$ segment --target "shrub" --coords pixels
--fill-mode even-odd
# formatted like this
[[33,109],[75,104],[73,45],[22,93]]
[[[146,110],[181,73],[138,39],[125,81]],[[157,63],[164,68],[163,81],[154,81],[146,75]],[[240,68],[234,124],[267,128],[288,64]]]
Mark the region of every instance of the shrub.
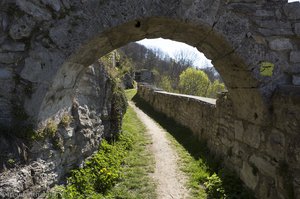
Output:
[[206,193],[207,191],[208,198],[216,198],[221,199],[226,198],[225,191],[223,187],[223,185],[222,181],[216,173],[214,173],[214,174],[208,177],[207,176],[207,180],[204,184],[206,188]]
[[44,130],[43,131],[44,136],[54,137],[57,131],[57,124],[55,124],[55,122],[51,120],[51,121],[48,122]]
[[252,193],[246,188],[244,187],[242,182],[241,181],[234,172],[223,168],[218,173],[218,174],[215,173],[208,177],[207,176],[207,181],[204,183],[208,197],[209,198],[218,198],[222,199],[231,198],[237,198],[250,199],[254,198]]
[[65,114],[64,114],[61,119],[60,124],[64,127],[68,127],[72,121],[73,119],[71,115]]
[[122,178],[121,169],[121,165],[125,156],[124,147],[120,147],[121,143],[113,144],[109,144],[107,141],[103,140],[101,144],[100,150],[88,160],[86,162],[84,167],[80,169],[74,170],[71,173],[71,175],[68,179],[68,184],[65,189],[59,191],[64,198],[93,198],[92,196],[98,197],[98,198],[104,194],[110,189]]

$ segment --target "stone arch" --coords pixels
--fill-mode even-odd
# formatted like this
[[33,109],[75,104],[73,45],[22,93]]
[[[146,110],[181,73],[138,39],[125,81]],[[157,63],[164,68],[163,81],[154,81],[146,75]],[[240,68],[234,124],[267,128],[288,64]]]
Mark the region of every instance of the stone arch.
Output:
[[[70,55],[60,67],[53,84],[41,106],[41,113],[45,108],[46,104],[49,104],[49,98],[52,98],[54,94],[64,90],[60,80],[65,79],[74,79],[77,73],[72,77],[65,73],[70,70],[79,72],[82,66],[87,66],[106,53],[130,42],[145,38],[149,38],[162,37],[184,42],[196,47],[207,55],[211,59],[223,78],[230,92],[237,108],[239,108],[240,117],[255,122],[260,122],[267,119],[267,106],[264,100],[267,100],[278,83],[283,83],[286,79],[281,70],[282,63],[287,63],[275,51],[271,51],[262,40],[265,40],[257,35],[257,30],[252,25],[250,20],[243,15],[234,12],[234,7],[230,7],[229,11],[225,10],[225,5],[218,1],[210,3],[203,1],[200,3],[193,2],[190,6],[198,3],[197,8],[203,12],[201,16],[195,14],[195,10],[184,11],[187,4],[177,5],[176,9],[172,8],[168,8],[158,15],[156,6],[152,5],[146,10],[150,10],[154,6],[154,13],[146,13],[149,17],[132,16],[128,17],[133,20],[122,18],[111,19],[108,23],[112,23],[102,29],[90,31],[84,38],[80,38],[75,48],[69,43],[73,40],[77,41],[77,35],[72,35],[69,29],[70,21],[60,21],[50,31],[50,37],[60,49],[66,49],[64,54]],[[261,62],[269,62],[274,63],[275,68],[272,77],[262,77],[259,72]],[[95,27],[93,19],[82,27],[77,27],[80,31],[86,27]],[[92,13],[91,8],[92,3],[88,3],[86,9]],[[114,4],[109,2],[108,10],[113,10]],[[42,112],[38,117],[40,119],[45,119]],[[60,35],[64,31],[69,33],[69,35]],[[170,9],[174,9],[174,13],[170,13]],[[73,54],[68,48],[72,48]],[[46,110],[47,114],[52,111]],[[67,88],[71,85],[64,85]],[[96,12],[93,16],[98,16]],[[247,3],[244,7],[248,8]],[[243,6],[241,3],[237,6]],[[64,73],[64,77],[60,76]]]
[[[21,78],[36,84],[37,88],[30,99],[25,100],[26,112],[36,120],[42,120],[46,119],[43,112],[49,99],[43,97],[49,89],[48,96],[60,89],[54,77],[67,71],[74,70],[90,64],[102,55],[129,42],[144,38],[164,37],[184,42],[196,47],[210,58],[224,79],[233,96],[236,106],[243,111],[239,111],[240,117],[255,122],[265,121],[268,110],[266,103],[277,85],[291,83],[291,75],[295,67],[291,66],[287,53],[297,46],[298,25],[290,20],[296,20],[298,16],[294,8],[285,2],[274,1],[271,5],[262,1],[254,5],[250,2],[224,2],[219,0],[213,1],[204,0],[198,1],[179,1],[175,0],[166,2],[161,0],[152,2],[144,1],[123,2],[113,1],[66,1],[53,3],[46,1],[39,2],[23,1],[16,1],[17,10],[19,18],[9,26],[5,25],[10,18],[9,13],[3,13],[3,30],[7,31],[6,40],[12,39],[25,42],[26,48],[25,53],[21,55],[9,54],[12,60],[19,55],[23,61],[18,63],[18,69]],[[274,68],[272,76],[268,77],[260,75],[261,64],[265,62],[270,63]],[[3,5],[12,10],[16,7],[13,3],[4,1]],[[296,51],[290,56],[295,58]],[[12,98],[3,100],[10,101],[16,99]],[[19,100],[24,102],[24,98]]]
[[[263,94],[259,89],[259,83],[250,69],[248,69],[242,57],[235,53],[233,48],[221,34],[214,33],[209,26],[197,25],[193,25],[179,20],[154,17],[155,18],[137,19],[113,28],[98,35],[85,44],[73,55],[67,60],[59,70],[54,80],[51,88],[47,94],[43,103],[40,111],[47,113],[55,113],[46,108],[52,103],[57,104],[59,103],[53,99],[54,94],[59,96],[59,92],[65,93],[65,88],[70,88],[75,82],[77,76],[83,68],[93,63],[100,57],[113,50],[130,42],[139,40],[145,38],[162,37],[184,42],[191,45],[195,46],[211,58],[217,69],[221,74],[228,88],[233,95],[239,109],[243,105],[248,104],[244,102],[250,97],[252,102],[250,106],[245,108],[249,114],[240,116],[252,119],[253,114],[258,114],[262,118],[265,112],[263,98]],[[50,117],[50,115],[43,116],[42,112],[41,119]],[[207,37],[211,37],[205,41],[204,41]],[[255,105],[256,109],[252,109]],[[61,107],[57,107],[58,111]]]

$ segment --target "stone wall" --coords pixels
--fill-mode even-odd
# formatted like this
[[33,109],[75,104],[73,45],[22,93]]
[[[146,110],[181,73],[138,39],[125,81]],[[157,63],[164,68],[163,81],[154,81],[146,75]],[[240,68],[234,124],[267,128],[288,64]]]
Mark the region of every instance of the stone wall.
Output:
[[72,169],[81,165],[85,159],[98,150],[102,138],[109,137],[118,132],[121,120],[119,121],[125,110],[114,110],[115,103],[127,103],[121,98],[117,100],[113,93],[115,85],[101,63],[98,62],[84,69],[76,82],[75,88],[76,92],[73,97],[70,105],[68,100],[65,100],[65,108],[61,110],[59,115],[49,119],[46,127],[31,135],[30,140],[23,140],[17,137],[0,135],[0,166],[0,198],[36,198],[53,186],[66,180],[65,175]]
[[156,111],[160,112],[173,119],[177,122],[191,129],[194,134],[198,139],[207,141],[208,146],[212,152],[222,157],[227,167],[235,170],[245,184],[251,189],[255,191],[257,198],[299,198],[300,194],[299,177],[300,138],[299,133],[299,112],[300,94],[297,88],[293,87],[279,89],[273,98],[272,105],[274,112],[273,122],[258,125],[246,120],[238,118],[232,102],[230,99],[230,93],[219,95],[217,100],[205,98],[184,95],[180,95],[157,90],[145,85],[140,85],[138,89],[138,95],[153,107]]

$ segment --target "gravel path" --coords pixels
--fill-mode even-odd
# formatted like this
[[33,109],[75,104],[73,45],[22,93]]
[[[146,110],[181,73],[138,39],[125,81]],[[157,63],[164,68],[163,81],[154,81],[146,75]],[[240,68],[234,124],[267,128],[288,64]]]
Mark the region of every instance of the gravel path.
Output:
[[152,176],[157,184],[157,189],[158,199],[183,199],[188,198],[189,194],[188,190],[185,186],[186,180],[186,176],[179,170],[178,161],[178,156],[176,152],[172,147],[170,141],[166,137],[167,132],[163,129],[155,122],[148,116],[131,102],[129,102],[130,106],[134,109],[137,114],[138,118],[143,122],[147,129],[147,133],[151,134],[152,142],[151,149],[155,157],[156,166],[155,167],[155,171]]

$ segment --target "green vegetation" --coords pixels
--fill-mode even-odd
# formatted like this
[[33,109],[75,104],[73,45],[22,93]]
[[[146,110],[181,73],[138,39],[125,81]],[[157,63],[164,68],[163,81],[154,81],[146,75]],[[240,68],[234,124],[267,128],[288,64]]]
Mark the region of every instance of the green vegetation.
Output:
[[127,100],[132,100],[136,94],[137,93],[137,89],[129,89],[124,92],[126,92],[126,96]]
[[261,62],[260,65],[260,74],[263,76],[269,76],[269,77],[273,75],[274,65],[273,63],[265,61],[266,62]]
[[[118,50],[115,50],[107,54],[100,59],[103,63],[105,67],[105,69],[108,73],[110,77],[120,83],[121,79],[127,74],[131,74],[133,71],[133,64],[131,60],[126,56],[124,55],[122,51]],[[113,64],[114,60],[116,64],[116,66],[115,68]]]
[[[147,149],[147,145],[151,142],[149,137],[144,134],[145,128],[139,120],[133,110],[129,107],[124,117],[122,129],[122,132],[115,141],[110,142],[103,140],[99,151],[85,162],[85,167],[72,171],[66,186],[56,186],[52,192],[48,194],[48,198],[52,199],[61,198],[73,199],[82,198],[120,198],[118,199],[127,198],[156,198],[155,189],[155,185],[147,174],[154,171],[154,161],[153,157]],[[126,96],[130,99],[134,94],[135,90],[129,90]]]
[[111,137],[113,137],[119,133],[120,129],[121,129],[123,116],[126,111],[127,107],[127,100],[123,89],[118,82],[114,82],[113,80],[112,90],[113,94],[112,93],[112,98],[111,102],[112,102],[110,121],[111,121]]
[[191,95],[201,96],[206,97],[216,98],[218,92],[221,92],[225,90],[225,85],[218,80],[214,80],[213,84],[208,77],[208,76],[204,71],[193,68],[189,67],[191,68],[188,68],[180,74],[179,87],[179,88],[180,93]]
[[170,133],[169,138],[178,152],[180,158],[181,168],[183,172],[185,172],[188,177],[188,187],[191,188],[192,198],[204,198],[219,199],[240,198],[247,199],[254,198],[251,192],[244,187],[243,184],[235,174],[235,173],[224,168],[221,162],[222,162],[220,158],[212,154],[207,147],[206,143],[198,141],[190,130],[185,127],[178,124],[174,121],[166,116],[155,111],[144,101],[137,96],[136,95],[133,99],[139,107],[143,109],[146,113],[158,122],[166,131]]
[[49,120],[45,128],[37,130],[32,130],[32,132],[30,140],[33,141],[38,140],[42,140],[46,138],[54,138],[56,135],[58,129],[58,125],[53,120]]
[[194,68],[188,68],[180,74],[180,78],[179,83],[180,92],[185,94],[201,96],[206,96],[208,91],[209,85],[210,87],[210,82],[207,75],[202,71]]
[[174,89],[172,87],[172,81],[170,77],[168,76],[163,76],[162,75],[161,80],[159,84],[159,87],[166,91],[170,92],[174,92]]
[[65,128],[69,126],[73,119],[72,116],[66,113],[64,114],[62,115],[64,116],[62,116],[60,124],[64,127],[65,127]]
[[13,159],[11,158],[7,160],[7,164],[11,167],[13,167],[16,163],[17,162]]
[[213,98],[217,98],[217,93],[224,91],[225,91],[225,87],[224,83],[220,83],[219,80],[215,80],[212,84],[211,83],[208,89],[207,96]]
[[131,43],[118,50],[127,56],[130,60],[132,69],[139,71],[144,70],[152,72],[154,78],[152,83],[156,86],[168,92],[181,93],[206,97],[216,98],[217,93],[225,90],[225,86],[219,74],[214,68],[207,65],[201,66],[204,68],[198,69],[194,65],[196,55],[192,52],[184,51],[178,51],[172,58],[157,49],[149,49],[137,43]]

